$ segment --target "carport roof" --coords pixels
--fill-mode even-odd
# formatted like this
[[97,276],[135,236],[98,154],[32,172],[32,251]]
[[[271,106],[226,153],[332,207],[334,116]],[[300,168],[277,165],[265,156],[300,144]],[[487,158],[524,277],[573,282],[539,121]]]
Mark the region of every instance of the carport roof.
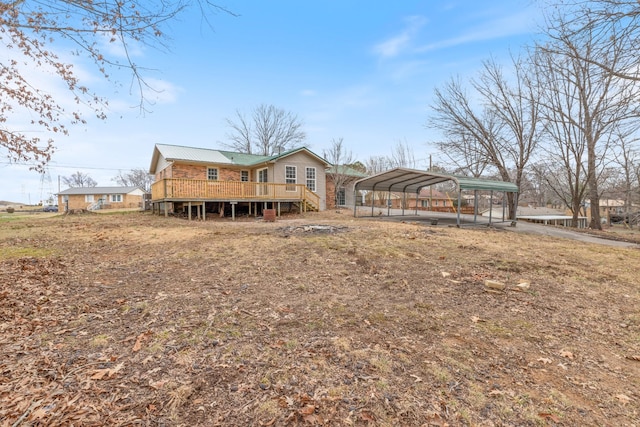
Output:
[[396,168],[391,170],[374,175],[367,178],[361,179],[355,182],[355,190],[386,191],[393,192],[414,193],[418,193],[421,188],[448,181],[453,181],[456,185],[458,191],[467,190],[477,190],[511,192],[518,193],[518,186],[509,182],[482,179],[446,174],[436,173],[404,168]]

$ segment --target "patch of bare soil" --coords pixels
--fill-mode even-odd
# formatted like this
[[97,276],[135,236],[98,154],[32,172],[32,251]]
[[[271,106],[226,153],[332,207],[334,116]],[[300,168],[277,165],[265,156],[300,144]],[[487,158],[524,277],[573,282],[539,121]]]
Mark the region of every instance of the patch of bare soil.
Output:
[[121,425],[182,426],[294,426],[298,425],[427,426],[623,426],[640,424],[640,299],[637,251],[485,229],[461,229],[360,219],[333,213],[304,215],[270,223],[217,221],[200,222],[135,213],[124,215],[81,215],[19,220],[0,224],[0,426]]

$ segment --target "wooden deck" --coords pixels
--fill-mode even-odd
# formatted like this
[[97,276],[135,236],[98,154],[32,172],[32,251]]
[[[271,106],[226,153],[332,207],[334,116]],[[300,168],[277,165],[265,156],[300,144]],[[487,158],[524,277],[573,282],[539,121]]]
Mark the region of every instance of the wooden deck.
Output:
[[302,184],[287,184],[229,181],[218,181],[168,178],[152,183],[151,191],[152,195],[151,203],[172,202],[300,202],[309,210],[318,210],[320,206],[320,197]]

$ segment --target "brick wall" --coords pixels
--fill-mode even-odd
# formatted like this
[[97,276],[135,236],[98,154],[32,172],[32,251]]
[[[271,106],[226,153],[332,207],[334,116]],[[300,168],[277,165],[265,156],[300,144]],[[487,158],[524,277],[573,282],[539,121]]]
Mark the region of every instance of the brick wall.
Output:
[[[207,172],[208,166],[183,164],[174,164],[166,169],[173,169],[170,173],[172,178],[196,179],[201,180],[207,180]],[[241,181],[241,174],[239,170],[235,170],[224,168],[216,167],[218,170],[218,180],[223,181]],[[165,176],[165,178],[169,178],[169,176]]]

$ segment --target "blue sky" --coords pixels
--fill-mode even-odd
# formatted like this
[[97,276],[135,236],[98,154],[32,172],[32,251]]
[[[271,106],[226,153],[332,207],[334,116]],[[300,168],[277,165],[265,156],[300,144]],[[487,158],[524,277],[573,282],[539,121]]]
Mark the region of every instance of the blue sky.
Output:
[[0,158],[0,181],[0,200],[34,204],[58,190],[58,177],[81,171],[90,175],[102,186],[116,185],[111,179],[121,170],[148,168],[154,144],[159,143],[223,149],[230,131],[224,119],[234,118],[236,110],[247,113],[260,104],[270,104],[295,114],[303,121],[307,138],[305,145],[318,154],[329,148],[333,138],[341,138],[357,160],[365,161],[368,157],[389,155],[399,140],[411,146],[416,157],[426,166],[430,155],[437,159],[439,153],[428,143],[439,137],[425,127],[434,90],[453,76],[465,80],[475,75],[484,61],[492,57],[507,64],[511,53],[517,54],[525,44],[534,41],[539,13],[531,0],[465,0],[373,2],[357,1],[230,1],[221,4],[240,16],[234,17],[221,13],[212,17],[213,30],[202,22],[194,9],[170,24],[170,52],[163,52],[143,46],[134,50],[136,64],[152,69],[146,75],[150,84],[163,91],[147,94],[156,100],[149,113],[142,115],[135,106],[138,100],[129,90],[130,79],[123,77],[120,86],[109,85],[86,63],[76,63],[76,69],[87,84],[111,100],[106,122],[90,119],[87,124],[72,128],[71,135],[56,140],[57,150],[45,176],[29,171],[27,165],[11,165]]

